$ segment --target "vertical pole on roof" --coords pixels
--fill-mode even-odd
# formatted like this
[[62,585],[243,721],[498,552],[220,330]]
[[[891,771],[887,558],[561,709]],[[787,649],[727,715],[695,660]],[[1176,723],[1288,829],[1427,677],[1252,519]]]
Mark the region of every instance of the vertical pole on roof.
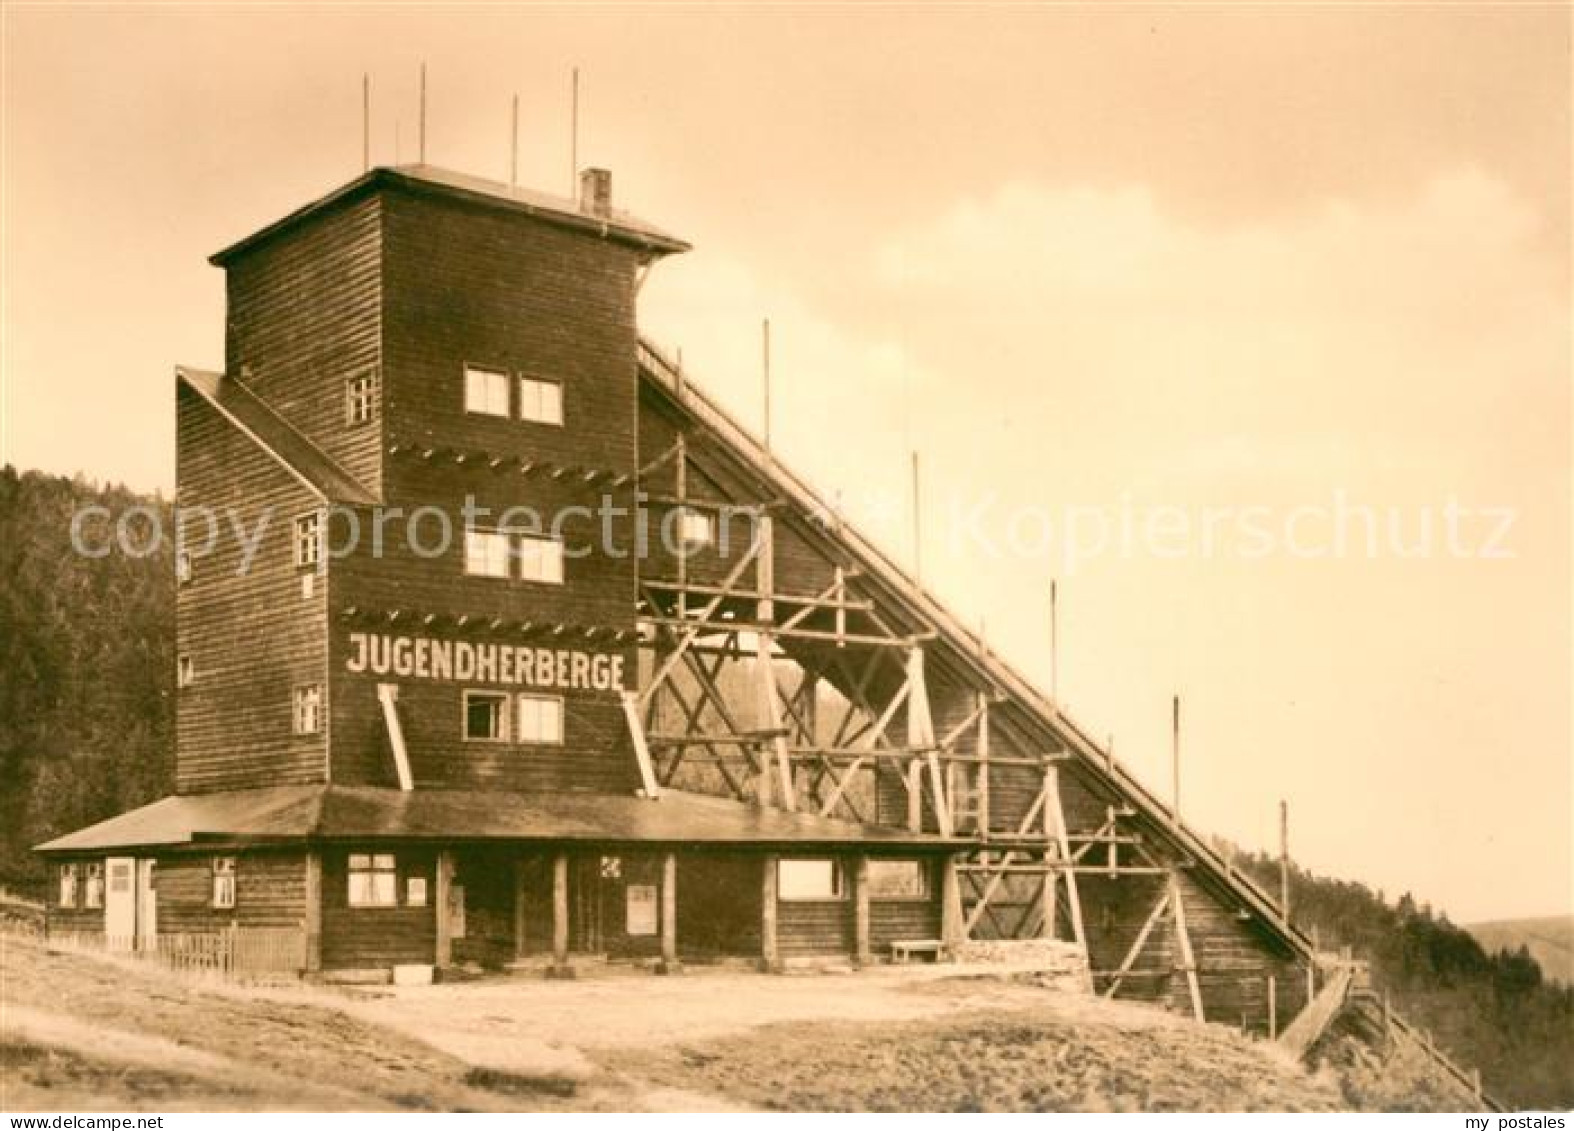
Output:
[[771,330],[769,317],[762,320],[762,376],[763,398],[763,437],[765,450],[768,458],[772,450],[771,341]]
[[1172,699],[1172,790],[1171,813],[1172,819],[1178,822],[1180,817],[1181,776],[1180,765],[1180,698],[1176,694]]
[[418,164],[426,164],[427,89],[426,64],[423,59],[420,68],[418,144]]
[[510,144],[510,187],[517,187],[518,158],[519,98],[516,92],[512,99],[512,106]]
[[362,98],[363,106],[363,172],[370,170],[370,140],[369,136],[370,124],[370,86],[369,73],[363,72]]
[[910,460],[912,509],[913,571],[914,580],[921,583],[922,579],[921,503],[920,480],[920,456],[916,449],[911,452]]
[[577,197],[577,184],[579,163],[577,154],[578,148],[579,93],[579,70],[576,66],[572,71],[571,86],[571,134],[570,143],[571,173],[569,194],[571,198]]
[[1057,581],[1052,578],[1050,585],[1050,599],[1051,699],[1057,710],[1059,701],[1058,692],[1058,588]]
[[1281,800],[1279,805],[1280,813],[1280,858],[1279,862],[1280,882],[1280,915],[1288,921],[1290,913],[1290,881],[1288,839],[1288,806],[1286,800]]

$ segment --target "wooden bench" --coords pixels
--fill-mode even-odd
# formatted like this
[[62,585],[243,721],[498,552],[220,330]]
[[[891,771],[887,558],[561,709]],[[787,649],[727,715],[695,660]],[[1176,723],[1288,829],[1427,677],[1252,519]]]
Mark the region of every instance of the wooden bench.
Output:
[[942,939],[910,939],[908,940],[892,940],[889,945],[894,963],[907,964],[914,955],[931,954],[938,960],[943,954],[945,948]]

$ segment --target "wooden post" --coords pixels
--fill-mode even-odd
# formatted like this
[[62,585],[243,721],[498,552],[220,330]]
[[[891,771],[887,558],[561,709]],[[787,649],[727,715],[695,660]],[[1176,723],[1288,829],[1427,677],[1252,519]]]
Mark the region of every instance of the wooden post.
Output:
[[913,550],[913,579],[921,583],[922,577],[921,506],[919,452],[912,450],[911,456],[912,520]]
[[1183,899],[1178,875],[1172,871],[1170,878],[1170,890],[1176,938],[1180,958],[1195,1019],[1200,1023],[1206,1020],[1201,996],[1195,957],[1186,923]]
[[566,852],[559,851],[553,858],[553,970],[557,976],[568,976],[572,973],[569,958],[569,858]]
[[1308,1006],[1316,996],[1316,977],[1315,960],[1308,962],[1306,974],[1306,978],[1307,988],[1306,997]]
[[908,761],[906,769],[907,803],[907,826],[910,831],[917,832],[922,831],[922,778],[923,766],[919,759],[913,758]]
[[659,969],[663,973],[677,973],[680,967],[677,949],[677,858],[675,852],[669,851],[664,854],[661,888],[661,917],[662,963]]
[[450,912],[450,904],[453,889],[454,859],[452,852],[445,850],[438,852],[436,859],[434,902],[435,922],[435,965],[440,968],[450,966],[452,962],[452,926]]
[[860,966],[872,964],[873,957],[871,948],[870,925],[869,859],[861,855],[855,858],[853,875],[855,924],[855,959]]
[[[763,802],[769,796],[771,771],[774,764],[780,807],[792,811],[796,809],[796,789],[788,744],[781,712],[771,647],[772,639],[767,629],[756,632],[757,683],[760,708],[759,724],[773,734],[762,750],[759,796]],[[766,514],[758,518],[759,551],[756,558],[757,624],[770,625],[775,622],[774,581],[774,544],[772,519]]]
[[1392,1029],[1392,1013],[1390,993],[1385,989],[1382,1000],[1382,1012],[1383,1032],[1385,1041],[1391,1037]]
[[764,449],[768,460],[772,449],[771,347],[770,319],[762,319],[762,369],[763,431]]
[[1267,978],[1267,1000],[1268,1034],[1270,1040],[1276,1039],[1278,1030],[1277,1017],[1277,987],[1275,975],[1269,974]]
[[1473,1067],[1471,1071],[1471,1084],[1473,1096],[1478,1103],[1483,1099],[1483,1090],[1480,1069]]
[[1056,580],[1052,579],[1050,585],[1050,625],[1051,701],[1057,712],[1059,706],[1058,685],[1058,588]]
[[304,909],[303,924],[305,939],[305,953],[304,970],[309,974],[320,972],[322,965],[322,857],[318,852],[307,852],[305,859]]
[[1290,915],[1290,885],[1288,835],[1288,801],[1280,800],[1280,859],[1279,863],[1280,879],[1280,916],[1288,922]]
[[1053,939],[1057,937],[1057,916],[1058,912],[1057,873],[1055,865],[1056,853],[1047,850],[1044,855],[1044,863],[1045,871],[1042,883],[1043,918],[1040,933],[1042,938]]
[[777,932],[778,892],[778,857],[774,855],[763,856],[761,895],[761,967],[770,973],[781,969]]
[[528,859],[524,857],[517,857],[514,862],[514,952],[516,961],[524,959],[526,955]]
[[989,701],[986,693],[980,692],[978,698],[979,719],[977,741],[977,752],[979,760],[977,768],[977,831],[980,837],[987,840],[989,834],[991,819],[990,794],[990,744]]
[[961,894],[955,856],[949,854],[943,858],[941,874],[941,937],[944,951],[954,960],[962,943],[967,940],[962,911]]

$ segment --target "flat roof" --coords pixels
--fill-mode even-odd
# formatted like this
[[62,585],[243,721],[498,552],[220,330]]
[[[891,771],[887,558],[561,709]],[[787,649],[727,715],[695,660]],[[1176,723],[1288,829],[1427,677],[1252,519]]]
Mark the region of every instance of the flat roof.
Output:
[[525,795],[492,791],[388,788],[332,785],[299,785],[171,796],[37,846],[43,853],[80,853],[153,848],[197,847],[203,844],[257,844],[390,839],[409,841],[528,841],[603,844],[651,843],[702,846],[738,845],[791,848],[853,846],[940,850],[959,846],[959,840],[898,828],[863,824],[670,789],[653,800],[629,794],[558,792]]
[[208,257],[210,262],[222,267],[241,254],[333,206],[379,188],[397,187],[500,208],[634,247],[656,256],[689,251],[692,245],[627,212],[614,208],[608,218],[582,212],[575,200],[425,164],[393,166],[379,166]]

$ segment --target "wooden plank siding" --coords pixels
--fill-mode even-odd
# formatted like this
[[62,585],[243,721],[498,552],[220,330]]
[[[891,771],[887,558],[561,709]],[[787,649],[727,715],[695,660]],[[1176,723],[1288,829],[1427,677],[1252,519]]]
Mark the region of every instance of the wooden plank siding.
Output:
[[[632,473],[636,460],[634,276],[638,255],[627,247],[521,216],[406,190],[384,195],[385,420],[389,436]],[[465,413],[461,372],[466,362],[563,382],[564,427]],[[394,464],[386,485],[389,502],[431,503],[422,480],[397,470]]]
[[[322,908],[322,964],[326,970],[381,968],[401,964],[429,964],[435,960],[436,934],[435,901],[435,855],[431,850],[402,847],[395,850],[398,878],[398,905],[385,907],[351,907],[348,902],[348,853],[389,850],[370,845],[363,848],[329,850],[323,853]],[[427,905],[410,907],[406,902],[409,878],[420,877],[426,880]]]
[[305,919],[306,872],[304,855],[297,851],[222,853],[236,856],[235,907],[215,908],[212,903],[212,855],[192,853],[159,855],[155,875],[160,934],[209,932],[231,927],[302,927]]
[[377,375],[381,363],[383,288],[382,253],[382,199],[374,194],[310,218],[280,238],[268,240],[226,264],[227,320],[226,373],[245,379],[249,387],[375,494],[381,487],[382,430],[378,412],[370,422],[352,427],[347,422],[346,381],[361,374]]
[[854,911],[852,899],[816,900],[815,901],[779,900],[777,915],[778,946],[783,959],[841,956],[850,956],[853,949]]
[[[187,792],[326,781],[327,765],[326,725],[313,735],[292,734],[292,690],[302,684],[319,684],[327,696],[326,583],[318,576],[312,597],[303,597],[292,543],[294,518],[322,505],[308,489],[190,388],[177,386],[177,476],[181,506],[210,508],[221,525],[209,555],[194,558],[192,581],[177,587],[177,653],[191,656],[195,682],[176,691],[176,791]],[[237,522],[251,535],[265,522],[253,559],[243,568],[246,550],[229,525]],[[189,537],[204,537],[200,523]]]

